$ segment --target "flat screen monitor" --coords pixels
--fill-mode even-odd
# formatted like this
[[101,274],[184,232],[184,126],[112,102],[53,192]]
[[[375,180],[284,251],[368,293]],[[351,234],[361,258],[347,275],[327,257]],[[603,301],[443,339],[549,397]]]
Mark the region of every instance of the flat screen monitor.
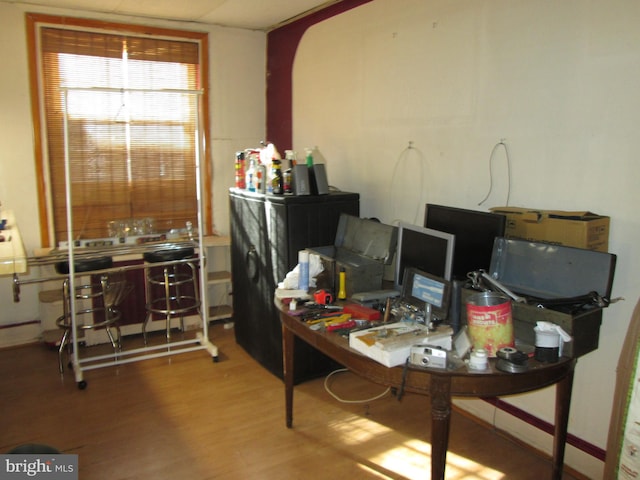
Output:
[[396,253],[395,287],[401,292],[405,268],[410,267],[418,269],[435,276],[450,281],[455,240],[455,236],[449,233],[401,222],[398,227],[398,241]]
[[432,313],[436,319],[442,320],[447,319],[451,292],[450,292],[451,284],[443,278],[435,276],[415,268],[407,267],[404,272],[403,281],[404,287],[403,300],[409,303],[419,310],[425,310],[425,304],[430,304],[432,307]]
[[452,278],[456,280],[466,280],[468,271],[489,270],[495,238],[504,236],[506,219],[504,215],[433,204],[426,204],[424,226],[430,228],[454,234],[456,239],[453,257]]

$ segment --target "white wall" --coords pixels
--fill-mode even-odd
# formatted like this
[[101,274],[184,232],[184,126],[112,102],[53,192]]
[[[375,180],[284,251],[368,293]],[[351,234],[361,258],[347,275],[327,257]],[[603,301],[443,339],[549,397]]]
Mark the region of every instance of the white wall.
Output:
[[[393,224],[399,219],[421,224],[426,201],[482,210],[507,203],[507,171],[504,150],[497,151],[493,159],[494,183],[492,194],[485,204],[478,206],[489,190],[489,158],[493,146],[504,138],[511,161],[510,205],[548,209],[587,210],[611,216],[610,251],[619,255],[613,294],[628,299],[605,310],[599,349],[581,358],[577,365],[569,432],[601,448],[605,448],[619,349],[638,295],[640,224],[637,211],[640,201],[637,129],[640,124],[640,4],[634,0],[568,0],[560,2],[545,0],[377,0],[319,24],[306,31],[295,60],[293,108],[294,149],[317,145],[325,158],[330,183],[342,189],[361,193],[361,213]],[[541,418],[553,422],[553,389],[508,400]],[[568,448],[567,463],[598,479],[602,464]],[[550,447],[549,438],[535,439],[536,433],[526,433],[532,443]],[[487,408],[479,404],[468,408]]]
[[[0,200],[2,207],[13,210],[19,225],[27,251],[31,255],[35,249],[40,247],[40,237],[30,99],[24,14],[28,11],[74,16],[126,23],[140,23],[171,28],[209,32],[211,100],[210,106],[212,134],[209,140],[212,147],[213,199],[213,219],[216,230],[222,234],[229,233],[228,190],[234,183],[234,152],[257,143],[265,137],[265,105],[266,35],[262,32],[176,22],[164,22],[110,15],[101,15],[52,9],[31,9],[28,5],[0,3],[0,58],[4,66],[0,71],[0,185]],[[13,302],[11,278],[0,278],[0,325],[26,323],[39,318],[38,285],[23,285],[19,304]],[[34,340],[41,333],[38,324],[26,327],[0,329],[0,346]]]

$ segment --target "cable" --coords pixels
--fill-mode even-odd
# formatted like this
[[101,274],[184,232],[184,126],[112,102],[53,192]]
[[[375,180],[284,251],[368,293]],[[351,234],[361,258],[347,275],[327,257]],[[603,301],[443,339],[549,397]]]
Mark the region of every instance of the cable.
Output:
[[483,200],[478,203],[478,206],[482,205],[489,197],[491,194],[493,186],[493,164],[492,160],[497,149],[501,146],[504,148],[506,158],[507,178],[508,176],[507,189],[507,197],[506,201],[505,206],[509,206],[511,185],[511,180],[510,163],[511,163],[507,146],[503,139],[494,146],[489,157],[490,185],[489,190]]
[[407,358],[404,365],[403,369],[402,380],[400,388],[398,392],[397,397],[398,401],[402,401],[401,400],[404,395],[404,391],[409,364],[409,358]]
[[[408,161],[409,154],[413,151],[417,153],[417,161],[419,165],[419,175],[421,187],[418,191],[422,192],[425,181],[425,158],[423,153],[413,145],[413,141],[409,141],[408,146],[400,152],[394,166],[393,172],[389,186],[389,194],[388,198],[394,199],[394,192],[402,191],[402,188],[395,185],[397,176],[399,171],[405,173],[400,167],[402,163]],[[417,202],[413,222],[417,224],[421,206],[420,202]],[[402,219],[394,219],[390,224],[395,224]],[[411,172],[411,176],[417,176],[415,172]]]
[[382,398],[390,392],[390,388],[388,387],[380,394],[371,398],[359,400],[347,400],[340,397],[332,392],[328,384],[329,379],[335,374],[340,373],[349,372],[349,369],[339,369],[329,373],[326,377],[324,381],[324,388],[333,398],[342,403],[353,404],[368,403]]

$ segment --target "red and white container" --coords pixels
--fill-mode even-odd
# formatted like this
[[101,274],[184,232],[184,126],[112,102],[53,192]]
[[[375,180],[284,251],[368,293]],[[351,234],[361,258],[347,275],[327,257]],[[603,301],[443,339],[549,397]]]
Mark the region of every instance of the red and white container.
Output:
[[482,292],[469,297],[466,304],[468,333],[474,350],[484,349],[490,357],[496,357],[498,350],[505,347],[515,347],[511,302],[509,298],[501,294],[493,292]]

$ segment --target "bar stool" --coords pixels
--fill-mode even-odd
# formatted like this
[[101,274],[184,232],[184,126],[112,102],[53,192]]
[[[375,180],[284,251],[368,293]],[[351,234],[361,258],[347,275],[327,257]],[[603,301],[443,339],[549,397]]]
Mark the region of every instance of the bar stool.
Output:
[[[98,283],[89,283],[75,286],[75,291],[73,300],[70,290],[70,279],[66,278],[63,283],[63,313],[56,321],[56,325],[64,331],[59,348],[59,371],[63,373],[63,358],[65,347],[68,347],[70,355],[73,337],[79,331],[84,331],[94,329],[104,329],[107,334],[116,354],[121,350],[121,332],[117,323],[121,317],[121,313],[116,307],[130,289],[126,282],[122,281],[117,282],[111,281],[110,275],[102,273]],[[97,258],[76,260],[74,264],[74,270],[76,274],[107,269],[113,267],[112,257],[99,257]],[[76,332],[73,332],[71,318],[71,302],[77,300],[91,300],[91,307],[76,310]],[[78,323],[78,316],[97,313],[102,312],[103,318],[86,323]],[[65,261],[54,265],[58,273],[67,275],[70,273],[69,262]],[[116,331],[115,337],[111,329]]]
[[[142,329],[145,346],[147,342],[146,325],[154,314],[163,315],[166,323],[166,340],[169,344],[171,337],[171,320],[173,316],[180,315],[180,328],[184,332],[184,314],[194,309],[198,310],[201,304],[198,293],[197,270],[195,262],[181,262],[188,267],[188,272],[180,271],[178,263],[167,263],[188,259],[194,256],[194,247],[177,247],[143,253],[143,260],[151,265],[158,263],[164,263],[156,268],[151,267],[145,269],[146,314]],[[158,296],[153,295],[161,289],[162,293]],[[193,294],[187,290],[192,285]]]

